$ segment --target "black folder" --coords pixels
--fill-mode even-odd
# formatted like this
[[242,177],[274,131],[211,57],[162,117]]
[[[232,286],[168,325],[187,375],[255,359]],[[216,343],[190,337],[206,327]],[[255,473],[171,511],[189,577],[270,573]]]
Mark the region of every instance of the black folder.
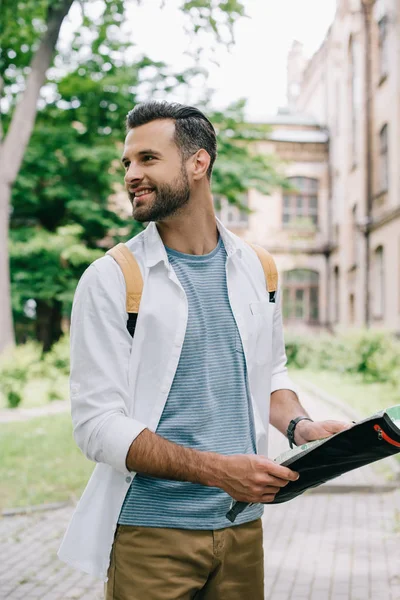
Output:
[[[356,423],[353,427],[324,439],[302,445],[277,457],[276,462],[299,473],[301,477],[296,481],[290,482],[276,494],[274,501],[268,504],[279,504],[293,499],[309,489],[320,485],[347,472],[382,459],[400,452],[400,405],[395,405]],[[233,502],[232,507],[226,515],[229,521],[234,522],[236,518],[249,504],[244,502]]]

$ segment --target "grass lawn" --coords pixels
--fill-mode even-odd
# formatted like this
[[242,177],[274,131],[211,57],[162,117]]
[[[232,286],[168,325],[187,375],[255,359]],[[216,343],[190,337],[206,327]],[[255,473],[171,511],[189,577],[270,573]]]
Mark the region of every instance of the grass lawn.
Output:
[[308,369],[292,369],[289,370],[294,381],[300,383],[309,381],[325,392],[335,397],[352,408],[362,417],[366,417],[384,408],[400,403],[400,390],[386,383],[365,383],[361,376],[325,371],[316,371]]
[[62,501],[79,497],[95,465],[84,457],[73,441],[71,419],[69,414],[34,418],[28,421],[0,424],[0,509]]

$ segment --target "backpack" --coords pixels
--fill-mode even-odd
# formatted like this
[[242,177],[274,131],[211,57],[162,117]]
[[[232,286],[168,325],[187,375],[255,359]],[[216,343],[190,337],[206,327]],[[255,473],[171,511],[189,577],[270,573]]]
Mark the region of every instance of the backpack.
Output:
[[[123,273],[126,286],[126,310],[128,314],[127,329],[133,338],[143,289],[143,281],[139,266],[134,256],[124,243],[119,243],[105,253],[109,255],[118,263]],[[253,244],[249,244],[256,253],[262,265],[265,277],[267,290],[269,294],[269,301],[274,303],[276,299],[276,295],[278,283],[278,274],[274,259],[268,251],[261,247]]]

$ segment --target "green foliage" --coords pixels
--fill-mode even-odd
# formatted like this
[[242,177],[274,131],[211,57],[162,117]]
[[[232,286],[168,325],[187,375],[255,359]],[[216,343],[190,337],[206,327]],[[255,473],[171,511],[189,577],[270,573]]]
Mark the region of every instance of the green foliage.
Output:
[[12,272],[12,293],[13,309],[16,316],[23,314],[25,303],[31,298],[44,300],[50,303],[56,299],[64,303],[70,308],[77,280],[81,275],[89,263],[103,255],[103,251],[99,249],[91,249],[81,244],[82,227],[75,225],[65,226],[59,228],[53,233],[37,226],[17,229],[12,229],[10,233],[10,260]]
[[[191,79],[199,73],[206,74],[200,62],[182,72],[174,73],[162,62],[155,62],[143,55],[133,65],[125,51],[133,42],[123,31],[125,2],[121,0],[105,0],[94,11],[87,0],[79,3],[81,25],[75,29],[71,46],[58,48],[54,66],[48,73],[49,79],[21,170],[12,190],[12,212],[10,222],[10,253],[13,314],[17,331],[41,340],[46,350],[59,336],[61,313],[68,318],[76,285],[86,267],[117,242],[129,239],[143,227],[110,207],[110,199],[121,187],[124,174],[119,161],[125,132],[125,115],[137,102],[137,89],[145,82],[150,95],[171,92],[178,86],[190,85]],[[249,150],[249,141],[265,139],[266,128],[244,124],[244,100],[213,114],[204,105],[204,110],[215,124],[218,133],[219,157],[214,169],[213,194],[241,207],[247,191],[251,186],[267,194],[276,185],[284,184],[271,157],[260,156]],[[4,73],[4,94],[8,101],[4,125],[6,132],[18,94],[22,90],[31,60],[42,38],[55,3],[46,0],[12,3],[7,0],[0,5],[0,20],[3,24],[0,34],[0,73]],[[228,30],[232,35],[234,19],[244,16],[243,4],[237,0],[197,0],[182,3],[180,8],[187,17],[192,32],[207,31],[218,41],[228,43],[224,34]],[[41,306],[40,327],[36,318],[27,316],[25,309],[27,301],[33,299]]]
[[0,70],[6,86],[10,85],[16,81],[18,77],[24,74],[24,69],[28,68],[45,26],[49,0],[27,0],[16,2],[12,0],[1,0],[0,5]]
[[223,41],[221,29],[225,26],[227,27],[230,35],[229,43],[234,42],[233,26],[238,17],[246,16],[245,13],[243,3],[236,0],[225,0],[221,1],[211,0],[186,0],[182,6],[182,10],[187,13],[190,19],[194,32],[205,31],[214,34],[218,42]]
[[44,354],[39,343],[31,342],[17,346],[1,356],[0,365],[0,392],[6,400],[9,408],[16,408],[24,399],[28,384],[32,386],[36,382],[46,384],[39,387],[43,396],[41,404],[54,400],[65,400],[65,382],[69,374],[69,336],[64,336],[55,344],[50,352]]
[[366,382],[377,382],[388,383],[395,387],[400,387],[400,343],[392,337],[389,332],[361,330],[335,336],[325,334],[317,336],[286,335],[286,345],[288,360],[288,364],[298,368],[307,368],[317,370],[359,375]]
[[15,348],[2,355],[0,361],[0,391],[5,397],[10,408],[16,408],[22,401],[26,385],[32,375],[38,373],[38,366],[40,362],[40,345],[31,342]]
[[44,358],[43,363],[45,367],[44,374],[53,371],[57,373],[57,375],[69,376],[70,366],[70,358],[69,351],[70,353],[69,336],[65,335],[53,346],[51,352],[47,353]]

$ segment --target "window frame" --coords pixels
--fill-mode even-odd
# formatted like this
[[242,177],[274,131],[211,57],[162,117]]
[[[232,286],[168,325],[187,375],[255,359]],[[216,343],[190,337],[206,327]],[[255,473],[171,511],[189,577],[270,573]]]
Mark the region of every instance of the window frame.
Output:
[[289,229],[295,227],[299,219],[311,219],[310,229],[316,230],[319,225],[319,179],[305,176],[291,176],[286,179],[296,189],[284,190],[282,196],[282,229]]
[[[320,322],[320,308],[319,304],[320,286],[320,276],[319,272],[312,269],[296,268],[287,271],[283,273],[282,307],[284,320],[290,322],[305,323],[311,325],[318,325]],[[301,308],[301,314],[298,314],[298,308]]]

